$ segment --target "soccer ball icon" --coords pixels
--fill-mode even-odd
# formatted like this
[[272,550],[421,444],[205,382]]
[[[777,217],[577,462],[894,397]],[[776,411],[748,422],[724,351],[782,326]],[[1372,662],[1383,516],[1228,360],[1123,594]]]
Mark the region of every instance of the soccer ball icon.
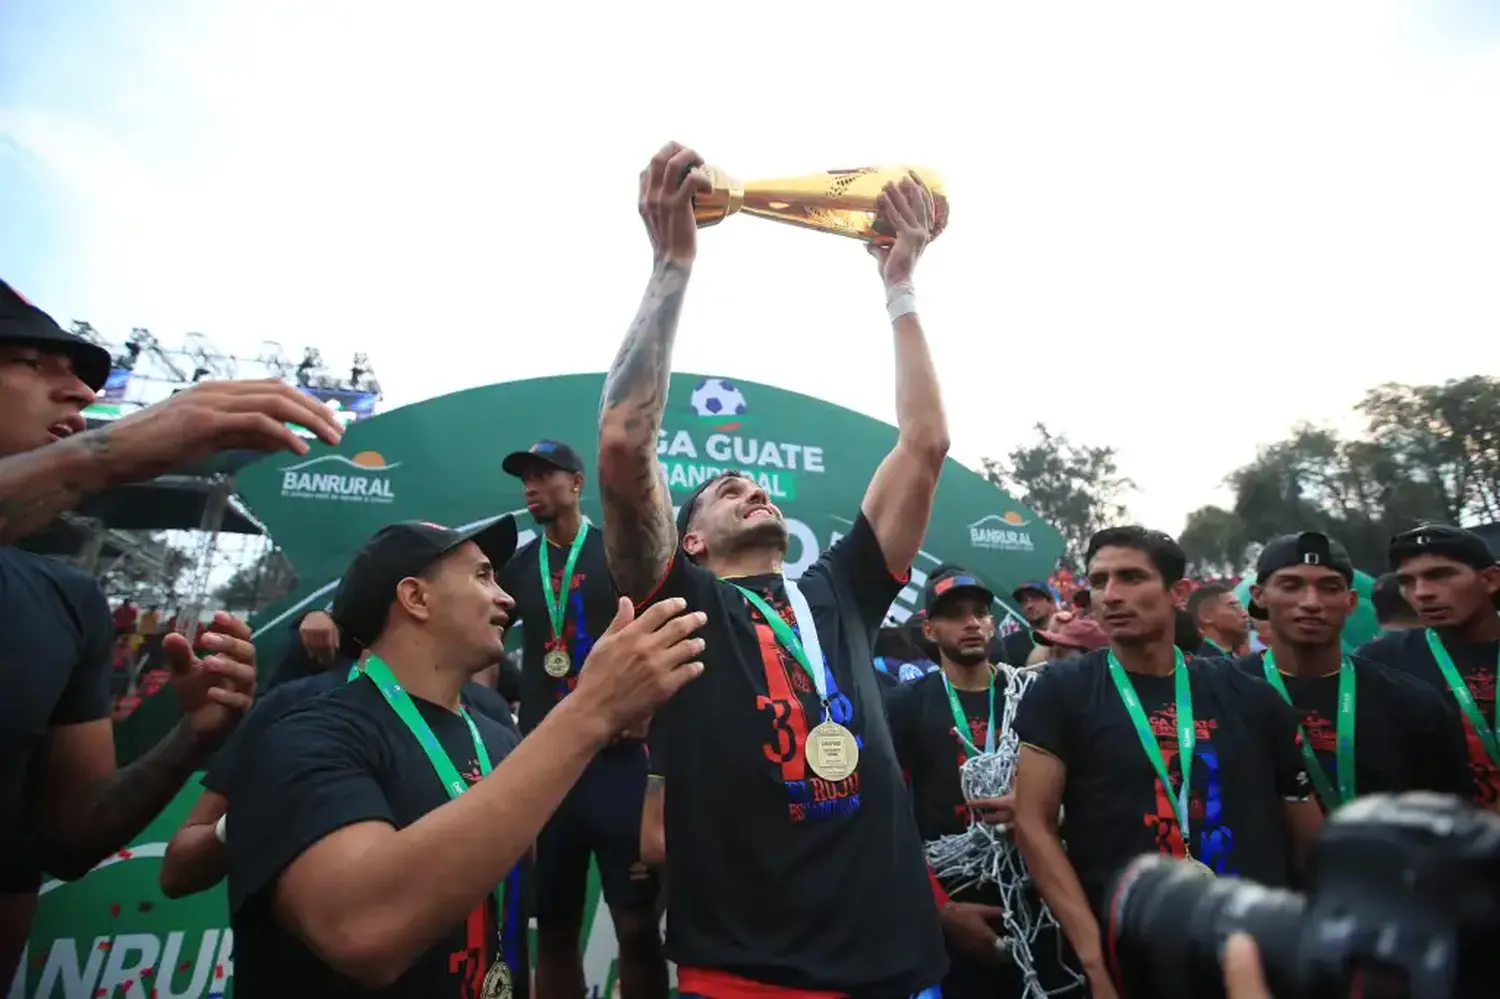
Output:
[[731,381],[721,378],[706,378],[699,382],[693,391],[690,400],[695,413],[704,417],[717,417],[741,415],[747,412],[747,403],[739,388]]

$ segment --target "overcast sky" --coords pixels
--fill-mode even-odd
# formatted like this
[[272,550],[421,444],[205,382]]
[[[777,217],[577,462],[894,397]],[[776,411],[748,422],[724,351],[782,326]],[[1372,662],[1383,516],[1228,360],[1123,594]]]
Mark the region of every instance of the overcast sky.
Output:
[[[941,369],[957,459],[1005,453],[1039,420],[1081,442],[1113,445],[1140,489],[1129,501],[1137,518],[1172,532],[1201,503],[1224,499],[1221,478],[1299,420],[1342,421],[1365,388],[1387,380],[1428,381],[1500,370],[1500,7],[1490,0],[1210,3],[635,3],[594,5],[292,0],[0,0],[0,273],[63,322],[84,318],[112,337],[146,325],[166,341],[200,330],[227,351],[255,355],[262,340],[319,347],[339,368],[356,349],[370,353],[391,405],[492,381],[606,368],[635,310],[651,261],[635,209],[636,174],[663,140],[679,139],[743,178],[904,160],[937,168],[951,186],[952,224],[917,272],[922,316]],[[870,261],[855,243],[745,218],[705,232],[675,356],[678,368],[772,383],[893,419],[893,377],[882,293]]]

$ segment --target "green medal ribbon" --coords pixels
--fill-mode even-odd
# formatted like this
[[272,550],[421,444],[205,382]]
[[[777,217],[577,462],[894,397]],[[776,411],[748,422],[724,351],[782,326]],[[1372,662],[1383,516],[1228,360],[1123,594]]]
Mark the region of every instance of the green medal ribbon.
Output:
[[[1176,814],[1185,850],[1191,856],[1189,810],[1191,775],[1196,739],[1189,675],[1182,652],[1179,648],[1175,653],[1175,701],[1180,765],[1182,780],[1174,800]],[[1152,764],[1167,794],[1172,797],[1173,787],[1162,751],[1131,682],[1112,650],[1108,657],[1108,671],[1124,704],[1148,759]]]
[[[1452,658],[1434,629],[1428,628],[1426,632],[1426,639],[1431,653],[1464,715],[1476,732],[1494,767],[1500,767],[1500,697],[1496,702],[1496,718],[1493,726],[1487,723],[1464,679],[1459,673]],[[1500,661],[1496,669],[1500,672]]]
[[[407,692],[382,660],[372,656],[365,661],[363,671],[375,684],[385,700],[422,748],[451,799],[456,799],[469,788]],[[475,755],[481,774],[487,776],[492,772],[492,763],[478,728],[467,710],[460,704],[459,713],[467,725],[472,739]],[[502,879],[495,889],[497,936],[503,926],[505,913],[504,895],[505,883]],[[352,682],[360,672],[357,666],[348,676]],[[497,946],[503,954],[503,942],[497,941]]]
[[[1356,712],[1356,685],[1352,661],[1345,655],[1340,666],[1337,697],[1336,744],[1336,761],[1338,788],[1336,795],[1300,721],[1298,727],[1303,758],[1318,797],[1329,811],[1355,798],[1354,740]],[[1296,706],[1275,666],[1274,653],[1268,648],[1262,662],[1267,681],[1290,706]]]
[[[956,734],[970,755],[978,756],[982,753],[970,738],[969,722],[956,692],[945,672],[942,677],[955,725]],[[992,669],[989,680],[988,693],[989,716],[983,753],[990,754],[995,753],[995,673]]]
[[[737,584],[731,584],[759,611],[777,639],[802,667],[811,680],[826,714],[828,710],[828,686],[825,663],[819,663],[820,669],[816,669],[797,634],[773,608],[759,595]],[[801,623],[804,628],[815,628],[809,614],[809,620]]]
[[566,602],[577,561],[581,552],[588,529],[588,521],[582,521],[569,550],[563,570],[560,590],[554,592],[551,579],[549,551],[551,544],[544,536],[539,549],[539,565],[543,591],[554,640],[560,644],[563,636],[566,610]]

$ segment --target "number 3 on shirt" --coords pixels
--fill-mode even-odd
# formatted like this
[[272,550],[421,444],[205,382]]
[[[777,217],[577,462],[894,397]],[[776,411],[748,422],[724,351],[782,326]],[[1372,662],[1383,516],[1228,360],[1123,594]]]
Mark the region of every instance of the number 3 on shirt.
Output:
[[763,751],[767,759],[773,763],[784,764],[790,762],[794,757],[797,750],[797,737],[792,725],[792,709],[789,701],[781,699],[774,699],[764,695],[757,695],[757,710],[771,712],[772,738],[763,744]]

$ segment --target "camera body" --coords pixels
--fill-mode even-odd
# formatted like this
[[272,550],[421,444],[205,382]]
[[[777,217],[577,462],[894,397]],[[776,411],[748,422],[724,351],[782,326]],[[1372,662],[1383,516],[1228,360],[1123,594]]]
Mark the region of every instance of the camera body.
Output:
[[1453,796],[1409,792],[1402,795],[1374,795],[1351,802],[1331,816],[1315,843],[1308,865],[1306,895],[1231,878],[1213,878],[1194,866],[1158,855],[1144,855],[1125,867],[1111,889],[1105,934],[1106,958],[1123,999],[1214,999],[1225,995],[1219,960],[1227,936],[1240,930],[1256,938],[1269,991],[1278,999],[1475,999],[1500,995],[1500,816],[1475,810]]

